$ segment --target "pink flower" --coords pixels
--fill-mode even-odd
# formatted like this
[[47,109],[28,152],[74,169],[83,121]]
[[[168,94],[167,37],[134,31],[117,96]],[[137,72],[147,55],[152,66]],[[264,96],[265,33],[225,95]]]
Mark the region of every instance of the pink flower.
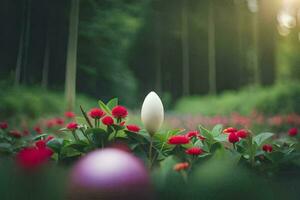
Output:
[[174,135],[176,136],[172,136],[168,139],[168,143],[171,144],[176,145],[185,144],[189,143],[189,138],[187,136],[183,135]]
[[272,145],[268,144],[264,144],[266,145],[263,145],[262,149],[264,150],[262,151],[268,152],[269,152],[269,153],[273,151],[273,149]]
[[62,126],[64,124],[64,120],[61,118],[56,118],[55,121],[56,124],[60,126]]
[[105,116],[102,120],[102,123],[105,125],[109,126],[114,124],[114,122],[113,118],[109,116]]
[[128,112],[126,108],[122,106],[119,105],[115,107],[112,109],[112,115],[116,118],[126,118],[128,114]]
[[185,151],[185,152],[190,155],[199,155],[203,153],[203,150],[201,148],[197,147],[193,147],[188,149]]
[[74,122],[69,122],[71,123],[67,124],[67,129],[71,130],[72,131],[76,130],[78,128],[78,124]]
[[6,122],[0,122],[0,129],[4,129],[3,130],[8,128],[8,123]]
[[291,135],[292,137],[297,135],[298,133],[298,129],[294,127],[294,128],[289,129],[288,133],[290,137]]
[[89,115],[91,118],[95,119],[99,119],[105,115],[105,114],[101,109],[97,108],[94,108],[90,110]]
[[71,111],[67,111],[66,113],[65,111],[65,116],[66,118],[70,118],[70,119],[75,117],[75,113]]
[[134,124],[130,125],[125,126],[128,128],[126,129],[132,132],[139,132],[140,131],[140,127],[136,125],[132,125]]
[[228,141],[231,143],[235,143],[239,141],[239,137],[237,136],[235,132],[230,132],[232,133],[229,133],[228,137]]

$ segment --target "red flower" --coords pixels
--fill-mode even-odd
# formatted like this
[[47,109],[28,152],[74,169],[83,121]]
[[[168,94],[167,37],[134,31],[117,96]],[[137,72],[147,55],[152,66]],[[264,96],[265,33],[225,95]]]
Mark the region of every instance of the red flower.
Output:
[[199,139],[202,141],[204,141],[206,138],[201,135],[199,135],[198,138]]
[[177,136],[172,136],[168,139],[168,143],[171,144],[178,145],[182,144],[186,144],[189,143],[189,138],[187,136],[183,135],[175,135]]
[[90,110],[89,114],[91,118],[95,119],[99,119],[105,115],[105,114],[101,109],[97,108],[94,108]]
[[30,133],[28,129],[24,129],[22,132],[23,137],[24,136],[28,136]]
[[237,132],[237,129],[232,127],[230,127],[225,129],[224,128],[223,133],[228,133]]
[[264,150],[262,151],[268,152],[272,152],[273,150],[273,149],[272,145],[268,144],[264,144],[266,145],[263,145],[262,149]]
[[190,155],[199,155],[203,153],[203,150],[201,148],[197,147],[193,147],[188,149],[185,151],[185,152]]
[[22,133],[20,131],[16,130],[12,130],[8,133],[10,133],[10,135],[16,138],[21,138],[22,137]]
[[122,106],[119,105],[115,107],[112,109],[112,115],[116,118],[126,118],[128,114],[128,112],[126,108]]
[[17,156],[16,154],[17,163],[22,167],[26,169],[34,169],[49,160],[50,157],[52,156],[53,152],[52,150],[46,147],[45,148],[33,147],[27,147],[18,152]]
[[114,122],[113,118],[109,116],[105,116],[102,120],[102,123],[105,125],[109,126],[114,124]]
[[66,111],[68,112],[65,112],[65,117],[68,118],[74,118],[75,116],[74,112],[70,111]]
[[186,133],[186,136],[189,138],[197,137],[199,134],[199,132],[197,131],[188,131],[190,132]]
[[298,133],[298,129],[296,128],[293,128],[289,129],[289,133],[288,131],[289,136],[296,136]]
[[121,122],[120,123],[120,124],[118,125],[123,126],[125,125],[125,121]]
[[125,126],[128,128],[126,129],[132,132],[139,132],[140,131],[140,127],[136,125],[132,125],[134,124],[130,125]]
[[42,148],[46,148],[46,141],[44,140],[39,140],[35,142],[35,146],[40,149]]
[[53,119],[49,119],[48,121],[47,119],[46,125],[48,128],[52,128],[55,124],[55,121]]
[[69,122],[71,123],[67,124],[67,129],[71,130],[72,131],[76,130],[78,128],[78,124],[74,122]]
[[37,134],[42,134],[42,130],[41,127],[37,126],[35,126],[34,129],[35,130]]
[[56,124],[60,126],[62,126],[64,124],[64,120],[61,118],[56,118],[55,121]]
[[235,143],[239,141],[239,137],[237,136],[235,132],[231,132],[228,136],[228,141],[231,143]]
[[47,137],[45,140],[46,143],[51,140],[54,139],[54,136],[50,135],[48,136]]
[[3,130],[8,128],[8,123],[6,122],[0,122],[0,129],[4,129]]
[[244,129],[242,129],[238,131],[237,130],[236,135],[240,138],[246,138],[248,135],[248,131]]
[[181,162],[183,163],[179,163],[175,164],[173,168],[175,171],[179,171],[187,169],[189,167],[189,163],[187,162]]

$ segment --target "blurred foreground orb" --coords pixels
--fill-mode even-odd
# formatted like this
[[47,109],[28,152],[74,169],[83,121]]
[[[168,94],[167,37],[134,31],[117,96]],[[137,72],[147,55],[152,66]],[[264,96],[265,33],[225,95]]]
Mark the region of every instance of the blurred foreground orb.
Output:
[[71,171],[69,184],[68,186],[67,199],[72,200],[82,199],[86,200],[97,199],[105,200],[122,199],[126,200],[129,199],[140,199],[147,200],[153,199],[152,194],[150,180],[147,170],[141,161],[130,153],[120,150],[112,148],[105,148],[107,149],[93,151],[85,156],[75,164]]

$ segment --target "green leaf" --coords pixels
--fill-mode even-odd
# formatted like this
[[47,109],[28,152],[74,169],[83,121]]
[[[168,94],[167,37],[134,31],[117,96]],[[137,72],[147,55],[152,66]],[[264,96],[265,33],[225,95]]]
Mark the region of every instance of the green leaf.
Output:
[[223,142],[227,141],[228,135],[226,134],[221,134],[216,137],[214,139],[219,142]]
[[104,129],[100,128],[90,128],[86,130],[85,133],[88,134],[106,134],[107,133]]
[[271,138],[274,134],[273,133],[265,132],[267,133],[263,133],[256,135],[257,136],[253,137],[253,141],[259,146],[260,146],[267,140]]
[[5,152],[10,152],[11,150],[12,145],[9,143],[0,143],[0,151]]
[[107,103],[107,107],[111,110],[116,106],[118,105],[118,98],[114,98],[112,99]]
[[199,128],[200,132],[206,139],[206,141],[207,139],[209,143],[212,143],[214,139],[212,134],[206,129],[200,125]]
[[65,145],[65,147],[68,147],[73,148],[80,152],[85,152],[85,149],[89,144],[85,142],[81,141],[76,141],[76,142]]
[[48,140],[47,146],[51,148],[53,151],[58,153],[59,151],[60,153],[62,146],[63,148],[64,140],[61,138],[55,138],[53,139],[49,141]]
[[109,114],[111,114],[111,111],[107,105],[106,107],[106,104],[100,100],[98,102],[100,108],[104,111]]
[[222,132],[223,129],[223,125],[222,124],[218,124],[215,126],[214,127],[211,132],[214,137],[215,137],[219,136]]
[[48,134],[41,134],[37,135],[31,139],[34,141],[40,140],[40,139],[48,136]]
[[86,113],[81,105],[80,104],[80,109],[82,113],[82,114],[84,117],[88,125],[92,128],[93,127],[91,122]]

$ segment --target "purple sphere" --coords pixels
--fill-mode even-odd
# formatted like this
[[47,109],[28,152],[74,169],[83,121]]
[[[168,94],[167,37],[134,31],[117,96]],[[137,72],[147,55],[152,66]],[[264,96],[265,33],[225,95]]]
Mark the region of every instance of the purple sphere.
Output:
[[149,175],[143,163],[137,158],[131,154],[124,151],[112,148],[108,148],[101,150],[97,150],[89,153],[76,163],[71,171],[70,182],[68,193],[68,199],[102,199],[104,200],[109,199],[151,199],[151,189]]

